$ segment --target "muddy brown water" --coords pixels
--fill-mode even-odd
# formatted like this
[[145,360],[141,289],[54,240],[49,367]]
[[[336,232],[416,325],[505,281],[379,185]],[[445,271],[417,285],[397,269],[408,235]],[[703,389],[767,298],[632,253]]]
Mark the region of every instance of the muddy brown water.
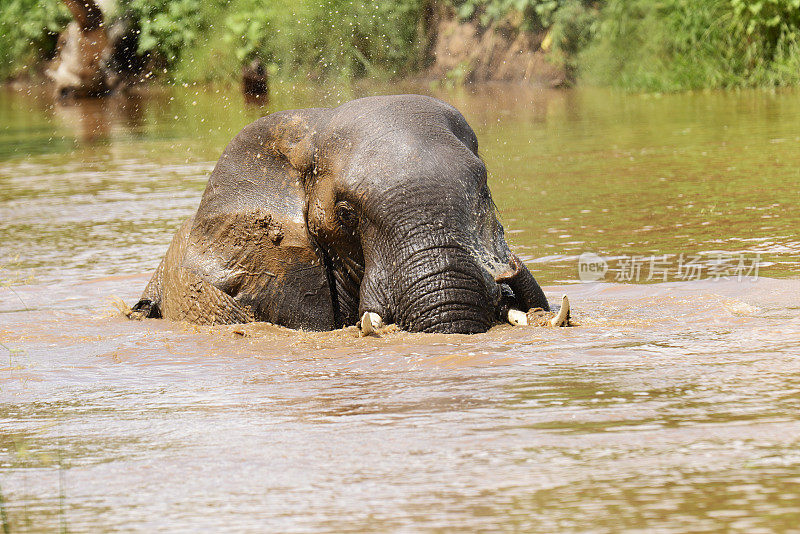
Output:
[[[364,94],[404,89],[317,91],[285,85],[267,107],[246,107],[235,92],[187,87],[96,104],[54,109],[45,95],[0,91],[0,483],[2,522],[12,532],[214,531],[339,532],[384,531],[797,532],[800,527],[800,241],[800,93],[741,92],[648,97],[589,90],[556,93],[505,88],[436,93],[461,109],[478,134],[494,194],[511,246],[528,263],[552,300],[568,293],[582,327],[566,329],[496,327],[484,335],[456,336],[389,333],[379,338],[358,338],[352,328],[314,335],[261,324],[209,328],[160,321],[128,322],[120,317],[113,300],[135,301],[181,220],[192,213],[219,152],[240,127],[269,110],[332,104]],[[579,274],[580,256],[589,251],[585,264],[608,269]]]

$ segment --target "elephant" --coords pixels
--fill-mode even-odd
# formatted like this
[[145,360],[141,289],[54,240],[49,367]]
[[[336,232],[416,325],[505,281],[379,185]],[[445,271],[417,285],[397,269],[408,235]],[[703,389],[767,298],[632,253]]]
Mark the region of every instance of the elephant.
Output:
[[62,0],[74,18],[59,36],[55,56],[44,73],[54,82],[54,94],[57,102],[63,103],[77,99],[103,96],[115,91],[121,92],[136,79],[145,67],[145,57],[137,52],[139,29],[131,19],[126,17],[109,22],[99,7],[105,2],[90,0]]
[[260,58],[256,58],[246,65],[242,66],[242,76],[241,89],[243,94],[247,102],[259,103],[268,99],[269,90],[267,70]]
[[295,329],[325,331],[361,323],[363,327],[386,322],[412,332],[480,334],[502,320],[510,310],[549,309],[548,301],[533,275],[508,247],[487,182],[487,169],[478,153],[478,138],[459,111],[441,100],[421,95],[395,95],[358,98],[334,108],[314,108],[274,112],[248,125],[228,144],[211,174],[196,214],[182,225],[133,311],[140,318],[165,318],[203,324],[226,324],[263,321]]
[[84,97],[101,95],[108,91],[103,66],[108,55],[109,41],[102,11],[93,0],[63,0],[75,19],[59,36],[56,56],[45,74],[55,82],[55,94],[57,99],[66,99],[70,97]]

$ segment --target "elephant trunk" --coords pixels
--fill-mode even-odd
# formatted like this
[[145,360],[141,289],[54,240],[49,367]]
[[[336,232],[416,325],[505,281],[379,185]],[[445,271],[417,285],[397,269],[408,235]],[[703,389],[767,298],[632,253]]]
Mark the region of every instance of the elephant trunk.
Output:
[[512,255],[513,274],[497,277],[496,282],[507,284],[513,292],[516,306],[522,311],[526,312],[531,309],[536,308],[541,308],[548,312],[551,309],[542,290],[529,270],[516,255]]
[[469,254],[457,247],[438,247],[437,254],[431,254],[431,249],[419,250],[399,267],[405,275],[395,278],[404,281],[394,288],[395,300],[394,318],[401,328],[411,331],[435,333],[478,333],[487,331],[494,322],[495,309],[500,298],[499,288]]

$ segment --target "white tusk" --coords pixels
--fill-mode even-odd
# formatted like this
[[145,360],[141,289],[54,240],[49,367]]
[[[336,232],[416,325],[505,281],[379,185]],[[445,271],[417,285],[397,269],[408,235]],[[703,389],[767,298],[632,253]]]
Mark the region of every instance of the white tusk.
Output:
[[383,326],[383,321],[379,314],[372,312],[364,312],[361,319],[360,323],[360,327],[363,335],[369,335],[375,333],[375,331]]
[[563,325],[568,320],[570,312],[570,306],[569,301],[567,295],[563,295],[562,302],[559,312],[555,317],[550,320],[550,324],[554,327],[558,327]]
[[513,309],[509,309],[507,317],[509,323],[515,326],[528,326],[529,322],[526,313],[519,310]]

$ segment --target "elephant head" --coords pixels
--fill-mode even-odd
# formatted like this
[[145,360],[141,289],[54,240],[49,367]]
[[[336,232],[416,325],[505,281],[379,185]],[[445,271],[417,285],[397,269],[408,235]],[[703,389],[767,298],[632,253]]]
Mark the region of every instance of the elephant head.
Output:
[[409,331],[453,333],[485,332],[509,309],[549,308],[545,296],[529,271],[507,246],[488,186],[486,169],[478,154],[477,138],[459,111],[435,98],[412,95],[360,98],[333,109],[319,108],[280,112],[261,118],[242,130],[227,147],[211,176],[186,240],[181,267],[218,289],[250,312],[253,318],[294,327],[323,330],[354,324],[364,312],[373,312]]

